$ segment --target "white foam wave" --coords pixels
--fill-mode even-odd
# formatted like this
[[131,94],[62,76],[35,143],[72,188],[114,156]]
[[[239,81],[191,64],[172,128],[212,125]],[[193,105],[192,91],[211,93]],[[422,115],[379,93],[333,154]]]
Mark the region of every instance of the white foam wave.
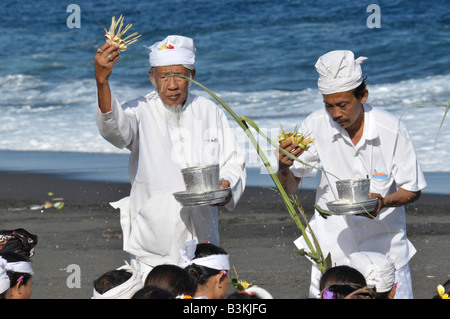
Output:
[[[127,153],[115,148],[100,137],[95,122],[95,109],[96,87],[93,79],[75,80],[68,82],[54,84],[43,81],[38,77],[19,75],[6,75],[0,79],[0,89],[2,93],[0,97],[0,150],[23,150],[110,153]],[[254,120],[271,138],[276,139],[280,123],[287,129],[292,129],[303,121],[308,114],[323,106],[322,97],[316,89],[307,89],[299,91],[291,92],[275,90],[247,92],[215,92],[239,115],[245,115]],[[434,142],[444,111],[443,107],[430,106],[412,109],[404,115],[403,120],[409,130],[423,167],[425,171],[450,171],[450,150],[444,143],[450,139],[450,118],[445,121],[436,144]],[[450,74],[387,84],[369,85],[370,96],[369,101],[372,105],[381,107],[399,116],[411,105],[420,102],[433,102],[448,103],[450,96]],[[234,128],[240,145],[247,153],[248,166],[260,166],[259,158],[242,130],[230,119],[230,124]],[[119,100],[124,101],[146,93],[149,88],[131,88],[113,82],[112,87]],[[270,145],[257,135],[259,141],[263,149],[273,149]],[[207,93],[193,85],[194,93],[208,97]],[[274,157],[271,153],[267,153],[269,158],[275,162]]]

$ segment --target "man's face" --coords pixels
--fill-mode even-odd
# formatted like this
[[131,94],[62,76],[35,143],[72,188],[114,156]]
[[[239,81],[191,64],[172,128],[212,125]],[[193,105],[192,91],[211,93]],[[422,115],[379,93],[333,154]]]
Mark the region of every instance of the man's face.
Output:
[[362,104],[366,102],[368,96],[368,92],[366,91],[363,97],[359,99],[355,97],[352,91],[342,92],[327,95],[323,95],[326,110],[330,115],[335,122],[342,127],[348,130],[358,130],[363,122],[364,114]]
[[176,74],[183,75],[188,77],[192,74],[193,79],[195,75],[195,70],[191,71],[183,66],[181,65],[171,65],[169,66],[160,66],[153,69],[155,74],[150,71],[150,79],[152,83],[156,88],[162,101],[167,105],[172,106],[180,105],[184,103],[187,97],[189,85],[189,81],[175,76],[166,77],[171,74]]

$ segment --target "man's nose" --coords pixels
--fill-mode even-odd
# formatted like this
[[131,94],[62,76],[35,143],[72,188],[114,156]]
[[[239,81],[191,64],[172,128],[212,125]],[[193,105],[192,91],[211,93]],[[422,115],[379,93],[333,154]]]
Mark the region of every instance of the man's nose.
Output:
[[178,82],[176,77],[174,76],[169,76],[166,81],[167,88],[170,90],[174,90],[178,89]]
[[343,113],[342,112],[339,107],[333,107],[332,113],[332,117],[333,119],[337,119],[341,118]]

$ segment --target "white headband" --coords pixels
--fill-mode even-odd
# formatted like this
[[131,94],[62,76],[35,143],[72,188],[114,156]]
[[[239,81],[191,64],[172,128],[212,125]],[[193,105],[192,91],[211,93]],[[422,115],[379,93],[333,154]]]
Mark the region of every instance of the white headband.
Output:
[[377,292],[386,292],[391,290],[395,282],[395,266],[392,259],[380,253],[368,252],[357,252],[349,255],[351,266],[360,271],[364,275],[368,287],[375,288]]
[[273,299],[273,296],[266,290],[258,286],[252,286],[244,290],[249,294],[251,294],[253,293],[261,299]]
[[0,259],[0,294],[3,293],[10,288],[10,280],[6,272],[5,268],[7,264],[6,260],[4,260],[1,256]]
[[138,272],[132,267],[127,263],[123,266],[117,269],[119,270],[124,269],[133,274],[128,280],[120,285],[113,288],[101,294],[96,291],[94,287],[93,291],[93,295],[92,299],[131,299],[135,293],[143,287],[143,283]]
[[180,250],[180,255],[185,261],[182,267],[184,268],[192,264],[203,266],[213,269],[218,270],[230,270],[229,259],[229,255],[225,254],[217,254],[198,258],[194,258],[195,248],[197,244],[196,239],[185,242],[185,248]]
[[193,70],[195,66],[195,55],[196,49],[193,40],[187,37],[171,35],[162,41],[157,42],[149,47],[143,46],[150,51],[149,56],[149,62],[152,67],[175,65],[184,65],[187,69]]
[[318,86],[322,94],[330,94],[349,91],[359,86],[363,82],[362,71],[360,64],[368,58],[366,57],[360,57],[355,60],[353,52],[345,50],[335,50],[327,53],[321,56],[316,62],[315,67],[318,73],[319,73]]
[[18,262],[13,262],[7,263],[6,268],[7,271],[11,271],[21,273],[27,273],[33,275],[34,273],[32,269],[31,264],[30,262],[20,261]]

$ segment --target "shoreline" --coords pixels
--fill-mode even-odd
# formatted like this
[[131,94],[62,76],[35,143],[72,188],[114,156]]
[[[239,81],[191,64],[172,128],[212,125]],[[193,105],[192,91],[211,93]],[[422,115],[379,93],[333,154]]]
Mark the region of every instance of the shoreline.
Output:
[[[122,249],[121,231],[118,212],[108,204],[128,195],[130,184],[66,179],[46,174],[36,174],[0,172],[0,224],[2,229],[24,228],[39,237],[35,248],[36,254],[32,259],[34,272],[32,299],[90,299],[92,292],[92,281],[104,272],[120,267],[129,256]],[[277,299],[308,299],[310,263],[306,258],[297,254],[293,241],[301,235],[277,193],[264,187],[248,187],[235,210],[231,211],[221,208],[219,212],[219,228],[222,245],[230,255],[230,263],[235,266],[240,278],[264,287]],[[450,195],[423,194],[418,201],[406,206],[408,237],[418,251],[410,262],[415,299],[429,299],[435,294],[436,286],[450,279],[450,270],[445,266],[450,264],[450,209]],[[56,197],[63,197],[65,206],[61,209],[30,210],[30,206],[43,203],[50,198],[49,191]],[[68,288],[70,265],[79,265],[81,272],[81,288]],[[302,190],[301,195],[303,207],[310,217],[314,201],[314,190]],[[231,277],[236,277],[232,270]]]

